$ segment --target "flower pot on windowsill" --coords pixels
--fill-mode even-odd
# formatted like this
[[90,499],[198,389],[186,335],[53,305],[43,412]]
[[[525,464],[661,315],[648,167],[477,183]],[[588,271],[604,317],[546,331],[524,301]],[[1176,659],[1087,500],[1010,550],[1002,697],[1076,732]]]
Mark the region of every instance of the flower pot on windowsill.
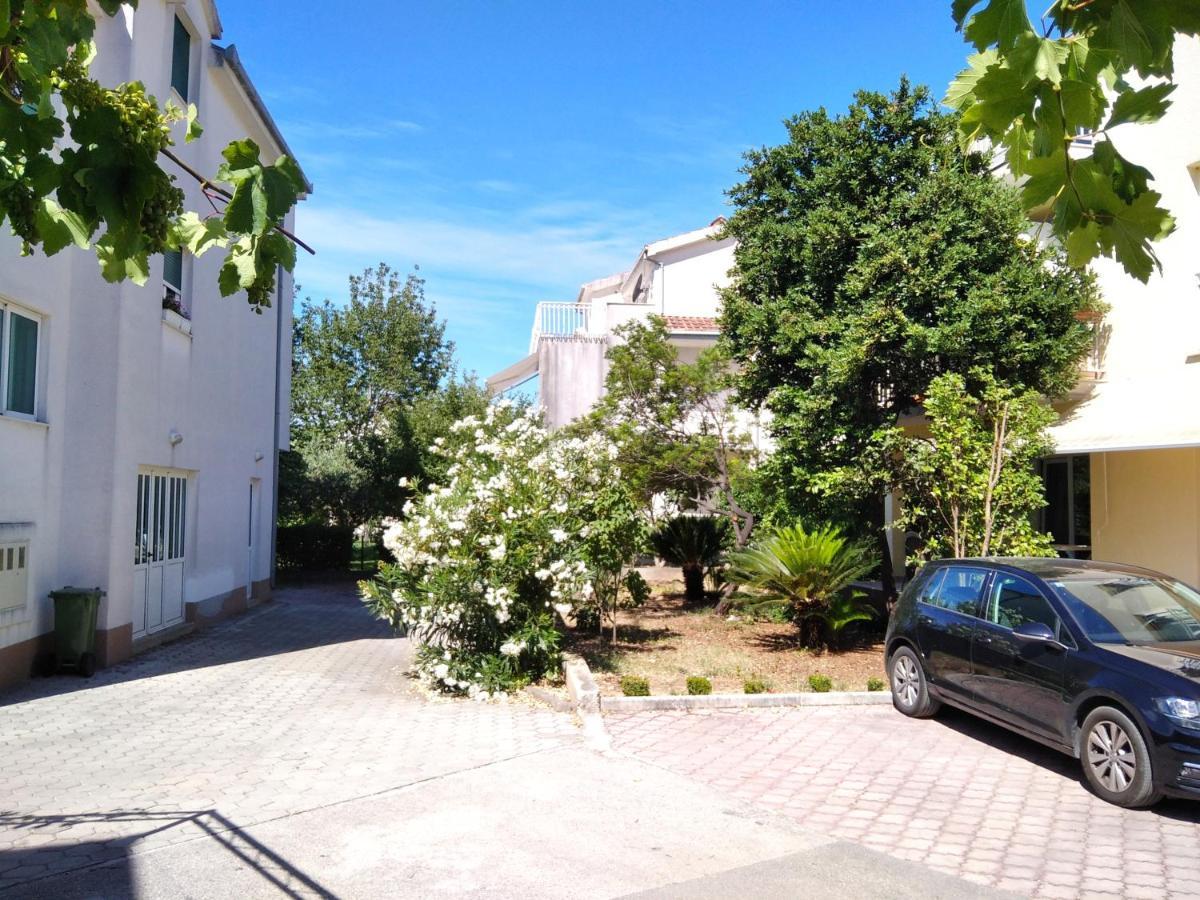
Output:
[[162,319],[165,324],[177,330],[186,335],[190,336],[192,327],[190,320],[180,313],[170,308],[164,307],[162,311]]

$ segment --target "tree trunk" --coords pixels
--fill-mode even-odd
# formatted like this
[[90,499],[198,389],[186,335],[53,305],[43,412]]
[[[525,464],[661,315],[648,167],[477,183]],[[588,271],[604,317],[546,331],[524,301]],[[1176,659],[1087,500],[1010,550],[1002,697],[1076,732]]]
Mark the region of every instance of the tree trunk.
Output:
[[702,566],[686,565],[682,567],[685,592],[685,601],[690,604],[701,604],[704,599],[704,570]]
[[891,550],[888,541],[886,514],[886,507],[882,497],[875,501],[874,519],[879,527],[876,529],[881,562],[880,575],[881,588],[886,609],[891,610],[898,596],[895,576],[892,566]]

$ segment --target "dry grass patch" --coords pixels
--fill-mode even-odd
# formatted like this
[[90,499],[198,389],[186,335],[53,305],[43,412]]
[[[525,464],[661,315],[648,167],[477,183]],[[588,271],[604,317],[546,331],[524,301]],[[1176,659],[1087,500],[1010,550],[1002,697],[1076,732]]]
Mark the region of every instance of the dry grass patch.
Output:
[[568,637],[568,647],[585,657],[603,693],[620,695],[619,678],[625,674],[647,677],[652,694],[684,694],[688,676],[705,676],[712,681],[714,693],[742,693],[745,679],[760,678],[771,692],[808,691],[808,675],[823,674],[832,678],[834,690],[866,690],[868,678],[884,678],[882,641],[871,638],[850,649],[821,652],[800,648],[795,625],[743,620],[731,621],[715,616],[709,608],[688,608],[676,584],[658,585],[651,599],[642,609],[621,611],[618,621],[618,641],[615,646],[599,636],[574,633]]

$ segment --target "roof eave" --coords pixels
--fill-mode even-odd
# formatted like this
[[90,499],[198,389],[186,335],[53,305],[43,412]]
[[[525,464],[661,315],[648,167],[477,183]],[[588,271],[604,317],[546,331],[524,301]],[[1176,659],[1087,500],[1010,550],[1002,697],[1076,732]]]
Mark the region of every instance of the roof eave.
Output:
[[[220,64],[227,65],[266,129],[281,151],[300,164],[251,80],[241,60],[234,44],[223,47],[214,43],[212,47]],[[314,186],[300,167],[305,187],[304,197],[311,194]]]

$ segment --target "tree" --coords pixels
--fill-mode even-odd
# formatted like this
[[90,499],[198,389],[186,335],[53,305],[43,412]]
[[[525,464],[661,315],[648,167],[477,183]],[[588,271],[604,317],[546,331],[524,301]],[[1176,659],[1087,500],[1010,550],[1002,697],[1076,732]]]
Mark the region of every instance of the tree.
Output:
[[[950,86],[945,102],[962,112],[958,130],[965,146],[984,139],[1003,150],[1008,170],[1023,181],[1022,201],[1027,209],[1047,208],[1053,212],[1053,232],[1065,243],[1071,265],[1083,266],[1098,255],[1113,256],[1130,274],[1144,282],[1159,265],[1151,244],[1174,230],[1174,219],[1159,203],[1162,195],[1148,188],[1152,173],[1122,157],[1112,141],[1111,130],[1124,123],[1157,121],[1166,113],[1173,90],[1175,36],[1200,34],[1200,4],[1192,0],[1053,0],[1035,30],[1022,0],[952,0],[952,18],[978,52]],[[1081,133],[1093,136],[1090,152],[1071,141]],[[1139,85],[1127,80],[1133,74],[1139,76]]]
[[1035,462],[1054,449],[1044,430],[1058,418],[1036,392],[1005,387],[985,372],[976,372],[971,379],[981,386],[972,394],[963,376],[949,372],[933,380],[925,404],[929,422],[929,436],[912,436],[897,428],[888,436],[888,456],[897,467],[904,494],[904,508],[896,527],[916,531],[924,540],[924,557],[1027,556],[1053,555],[1050,536],[1033,528],[1033,514],[1045,504],[1044,491]]
[[722,348],[711,348],[702,352],[694,363],[681,363],[677,348],[668,341],[664,319],[653,315],[647,323],[631,322],[617,331],[622,340],[608,351],[609,368],[604,397],[581,427],[603,429],[619,447],[622,474],[647,507],[663,496],[677,504],[728,519],[734,525],[737,546],[744,546],[754,527],[755,515],[739,501],[738,483],[752,460],[752,448],[746,435],[738,427],[730,396],[733,382],[730,361]]
[[1092,336],[1081,316],[1098,305],[1092,276],[1066,267],[1060,251],[1041,247],[1024,235],[1029,226],[1014,191],[992,178],[981,155],[962,152],[956,140],[957,117],[939,112],[926,90],[903,82],[891,96],[861,92],[845,115],[832,117],[822,109],[788,120],[788,143],[748,153],[744,180],[730,191],[735,208],[724,234],[737,238],[735,278],[723,294],[723,339],[739,369],[739,396],[744,403],[771,410],[777,446],[772,465],[777,487],[796,516],[843,523],[878,540],[885,592],[895,593],[884,531],[884,496],[892,487],[890,474],[878,466],[878,442],[900,415],[914,410],[937,374],[982,368],[1002,383],[1056,397],[1074,385]]
[[[196,173],[172,154],[171,125],[186,118],[188,142],[200,135],[195,107],[162,109],[139,81],[105,89],[89,75],[96,22],[86,0],[0,0],[0,223],[6,218],[27,255],[37,247],[50,256],[71,244],[95,250],[105,280],[147,282],[150,255],[183,248],[196,256],[217,245],[230,250],[219,274],[219,288],[226,297],[243,289],[256,312],[270,305],[278,266],[290,272],[295,264],[295,238],[281,230],[282,221],[306,186],[297,163],[285,154],[268,166],[261,160],[259,147],[248,137],[231,143],[222,151],[225,161],[211,179]],[[160,164],[160,156],[200,183],[215,212],[206,216],[184,209],[184,194]],[[124,5],[116,0],[99,0],[99,8],[110,17]],[[222,213],[215,210],[219,201],[227,201]]]
[[452,343],[445,338],[445,325],[425,298],[423,281],[413,273],[403,280],[384,263],[350,279],[349,302],[340,308],[328,301],[303,307],[294,331],[292,436],[305,465],[285,470],[299,477],[283,491],[305,497],[312,516],[357,526],[393,513],[412,495],[415,483],[429,479],[429,469],[444,470],[443,459],[430,450],[435,440],[448,434],[451,423],[467,415],[481,413],[487,402],[486,393],[473,379],[454,376]]

